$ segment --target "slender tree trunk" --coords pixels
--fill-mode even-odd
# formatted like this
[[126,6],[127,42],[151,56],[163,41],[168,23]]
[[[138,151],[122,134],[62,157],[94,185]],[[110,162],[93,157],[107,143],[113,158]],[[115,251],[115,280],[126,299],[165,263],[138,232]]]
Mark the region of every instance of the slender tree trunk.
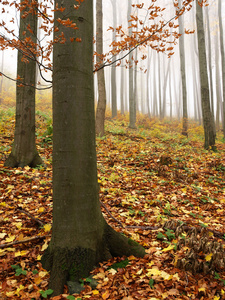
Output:
[[171,68],[171,71],[169,77],[169,84],[170,98],[170,120],[172,120],[173,109],[173,105],[172,92],[172,80],[173,68]]
[[[219,130],[220,126],[220,121],[221,111],[221,107],[223,111],[223,109],[221,105],[222,103],[221,98],[222,100],[221,87],[220,64],[218,63],[219,61],[219,47],[215,47],[215,62],[216,62],[215,66],[216,70],[215,69],[216,77],[216,129]],[[214,38],[215,44],[215,45],[219,45],[218,37],[217,33]]]
[[[224,45],[223,30],[222,13],[222,0],[218,0],[218,11],[219,19],[220,37],[220,47],[221,51],[222,69],[222,73],[223,95],[223,117],[225,114],[225,109],[224,111],[225,105],[225,52]],[[223,132],[225,138],[225,118],[223,118]]]
[[[136,105],[135,106],[136,112],[139,112],[139,107],[138,96],[139,98],[138,87],[137,89],[138,85],[138,77],[137,66],[138,65],[134,64],[134,93],[133,91],[134,96],[134,100]],[[137,59],[138,49],[136,49],[135,52],[135,62]]]
[[[155,117],[158,117],[159,115],[158,106],[157,91],[156,86],[157,88],[156,77],[156,64],[155,62],[154,66],[153,84],[153,112]],[[154,58],[156,63],[157,59],[159,59],[159,55],[155,52],[153,52]],[[158,84],[160,84],[159,81]]]
[[[130,67],[129,70],[129,127],[133,129],[137,128],[136,127],[136,106],[134,94],[134,73],[133,66],[132,53],[130,53],[129,56]],[[129,21],[130,18],[131,12],[131,3],[128,3],[128,11],[127,15]],[[129,28],[129,34],[131,37],[132,33],[132,29],[130,28]]]
[[[126,89],[125,88],[125,79],[124,68],[121,64],[120,71],[120,102],[121,110],[121,114],[124,115],[125,111],[125,96],[124,94]],[[122,22],[121,11],[119,8],[118,12],[119,20],[119,24],[123,23]],[[122,54],[121,55],[122,57]]]
[[[188,134],[188,121],[187,102],[187,97],[186,78],[185,58],[184,35],[184,19],[183,15],[178,18],[179,24],[179,33],[182,34],[179,40],[179,45],[180,61],[180,65],[182,84],[182,89],[183,109],[183,116],[182,135],[187,136]],[[179,7],[182,7],[181,0],[179,0]]]
[[[116,72],[116,68],[117,67],[113,66],[111,68],[111,96],[112,114],[112,118],[116,117],[117,115],[117,89]],[[111,0],[112,5],[113,19],[113,27],[116,28],[117,22],[116,2],[116,0]],[[113,41],[116,41],[116,31],[113,31],[113,35],[112,37]],[[116,61],[116,56],[114,58]]]
[[[86,1],[82,2],[79,9],[74,9],[74,0],[56,0],[54,4],[66,9],[62,12],[55,9],[55,26],[59,25],[57,19],[63,20],[68,18],[78,26],[78,31],[68,27],[61,28],[60,32],[55,32],[55,39],[63,31],[67,41],[63,44],[55,43],[53,51],[53,138],[53,223],[52,237],[49,245],[42,258],[43,267],[50,271],[50,280],[49,287],[54,290],[54,295],[62,294],[64,285],[68,281],[77,281],[83,277],[87,277],[91,269],[99,262],[108,259],[112,256],[133,255],[141,256],[145,254],[143,247],[114,230],[106,223],[101,212],[98,195],[97,171],[95,137],[94,102],[92,57],[93,53],[93,1]],[[70,38],[80,37],[83,41],[71,43]]]
[[210,102],[209,87],[207,71],[207,63],[205,47],[205,36],[203,22],[203,9],[196,0],[196,11],[197,27],[198,41],[199,63],[200,74],[201,92],[201,99],[203,119],[204,130],[205,138],[205,142],[204,147],[207,149],[212,148],[210,149],[215,149],[215,133],[213,123],[213,119],[210,106]]
[[147,97],[147,111],[149,119],[151,115],[150,108],[150,99],[151,101],[150,97],[151,99],[150,94],[150,72],[149,68],[148,68],[146,76],[146,81]]
[[[105,115],[106,107],[106,94],[105,83],[104,68],[97,72],[98,95],[98,100],[96,114],[96,134],[99,136],[103,136],[104,134]],[[103,35],[102,24],[103,20],[102,15],[102,0],[96,0],[96,51],[100,56],[103,52]],[[98,56],[97,58],[97,62],[102,63],[102,61]]]
[[209,78],[210,96],[210,100],[212,115],[213,125],[215,133],[216,134],[214,110],[214,104],[213,87],[213,82],[212,65],[211,41],[210,26],[209,17],[209,13],[208,6],[205,7],[206,11],[205,15],[206,17],[206,22],[208,46],[208,68]]
[[[35,53],[29,59],[26,55],[27,62],[22,61],[23,57],[22,51],[18,51],[17,66],[17,76],[19,76],[26,85],[22,86],[17,85],[16,90],[16,120],[15,125],[14,140],[11,152],[5,162],[5,166],[14,167],[23,167],[27,165],[31,167],[35,167],[43,163],[37,151],[35,140],[35,96],[36,74],[36,70]],[[19,39],[22,41],[26,39],[31,39],[34,44],[36,44],[37,38],[37,16],[35,6],[38,2],[29,0],[28,4],[34,7],[31,9],[27,7],[20,12],[20,20]],[[27,28],[28,24],[33,33]],[[21,0],[21,4],[25,1]],[[27,54],[31,55],[29,51]],[[27,13],[26,17],[23,16]]]
[[[0,81],[0,106],[3,100],[2,94],[3,90],[3,76],[1,76]],[[2,57],[1,70],[2,74],[4,71],[4,51],[2,51]]]
[[157,55],[158,61],[158,92],[159,108],[159,116],[161,120],[163,118],[162,113],[162,99],[161,84],[161,67],[160,56],[159,54]]
[[124,94],[124,90],[125,92],[124,86],[125,82],[124,77],[124,70],[122,66],[121,68],[120,72],[121,70],[120,86],[120,98],[121,110],[121,114],[124,115],[124,97],[125,99]]
[[168,79],[170,70],[170,66],[171,60],[170,58],[167,66],[167,69],[164,80],[163,89],[163,106],[162,115],[164,119],[166,115],[166,95],[167,87]]

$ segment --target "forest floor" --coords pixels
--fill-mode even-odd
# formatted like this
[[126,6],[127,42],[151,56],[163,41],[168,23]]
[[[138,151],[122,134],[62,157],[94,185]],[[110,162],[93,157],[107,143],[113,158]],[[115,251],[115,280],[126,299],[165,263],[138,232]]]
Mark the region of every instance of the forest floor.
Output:
[[[140,299],[225,299],[225,147],[221,131],[217,135],[217,152],[207,151],[203,148],[204,138],[202,126],[190,121],[188,138],[181,135],[181,123],[177,121],[150,119],[143,116],[138,118],[137,130],[129,130],[127,117],[119,116],[116,120],[106,119],[106,135],[102,138],[97,138],[97,151],[98,173],[103,214],[111,226],[143,245],[147,253],[144,258],[114,258],[101,264],[91,273],[98,282],[98,286],[92,289],[87,282],[91,280],[83,278],[84,290],[79,294],[69,295],[68,287],[65,286],[64,294],[50,299],[121,299],[125,300]],[[4,167],[4,161],[10,152],[14,127],[14,114],[8,110],[1,110],[0,115],[0,242],[0,299],[43,299],[49,297],[52,291],[48,289],[49,273],[41,267],[40,259],[50,240],[52,217],[52,132],[51,119],[46,115],[41,113],[37,114],[37,148],[47,167],[33,168],[28,167],[14,169]]]

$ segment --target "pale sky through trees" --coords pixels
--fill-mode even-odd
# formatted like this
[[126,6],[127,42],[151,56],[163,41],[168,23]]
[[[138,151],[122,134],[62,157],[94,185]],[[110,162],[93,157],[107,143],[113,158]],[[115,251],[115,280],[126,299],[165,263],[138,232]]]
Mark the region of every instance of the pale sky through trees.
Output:
[[[161,85],[163,88],[165,76],[169,61],[166,54],[154,52],[154,50],[150,49],[150,56],[145,60],[141,61],[137,68],[138,98],[138,103],[140,103],[143,93],[142,89],[146,90],[146,74],[138,68],[149,69],[150,75],[149,91],[151,99],[153,96],[153,77],[158,78],[157,64],[157,60],[160,59],[161,71]],[[195,96],[194,90],[198,76],[198,69],[197,64],[198,60],[196,42],[196,34],[185,35],[185,50],[187,81],[187,92],[188,112],[189,116],[193,116],[193,103]],[[218,1],[214,0],[209,2],[209,11],[210,31],[212,43],[212,70],[214,93],[216,96],[216,66],[220,68],[221,75],[221,62],[219,53],[219,61],[215,61],[215,49],[221,46],[215,44],[215,36],[219,34],[217,5]],[[171,58],[169,73],[171,77],[170,83],[172,87],[171,88],[172,102],[174,115],[176,115],[176,107],[178,101],[177,97],[181,97],[180,85],[181,83],[179,61],[179,49],[178,44],[174,48],[174,54]],[[107,29],[112,25],[112,5],[110,0],[103,0],[103,18],[104,34],[103,38],[104,44],[104,51],[107,52],[112,39],[112,31]],[[5,74],[14,78],[16,74],[16,61],[17,57],[16,50],[6,50],[4,54],[4,70]],[[130,1],[124,0],[116,1],[117,21],[118,25],[121,25],[121,20],[124,28],[127,28],[127,8]],[[14,28],[18,27],[19,21],[18,15],[15,15],[15,9],[11,8],[7,14],[1,14],[1,16],[10,28]],[[174,12],[173,1],[164,0],[158,1],[158,5],[166,7],[163,17],[163,20],[167,21],[174,16]],[[196,28],[195,21],[195,6],[193,9],[184,15],[184,24],[185,28],[192,30]],[[121,66],[116,69],[116,79],[118,80],[117,89],[117,95],[118,109],[120,109],[120,84],[121,68],[124,68],[124,61]],[[106,67],[105,71],[107,98],[108,106],[110,99],[110,67]],[[167,84],[166,93],[166,110],[168,115],[169,111],[170,95],[169,84]],[[144,25],[148,25],[148,20],[145,20],[147,11],[143,9],[138,11],[139,17],[144,21]],[[149,51],[141,46],[138,50],[138,56],[140,62],[140,57]],[[149,4],[149,1],[136,0],[131,3],[143,3]],[[8,22],[12,16],[15,16],[15,25]],[[225,4],[223,0],[223,12],[225,20]],[[156,87],[158,90],[158,80],[156,80]],[[5,34],[1,27],[0,33]],[[2,51],[0,54],[0,63],[2,54]],[[135,14],[138,13],[136,8]],[[3,70],[1,65],[0,70]],[[138,107],[139,111],[142,108]],[[146,105],[144,109],[146,110]]]

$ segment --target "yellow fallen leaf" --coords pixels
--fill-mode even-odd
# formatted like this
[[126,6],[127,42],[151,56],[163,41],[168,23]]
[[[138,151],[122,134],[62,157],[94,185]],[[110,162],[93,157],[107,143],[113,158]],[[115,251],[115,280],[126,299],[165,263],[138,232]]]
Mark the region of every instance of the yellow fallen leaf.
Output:
[[23,234],[21,233],[18,237],[17,239],[20,241],[22,241],[24,238]]
[[178,273],[177,273],[173,275],[173,278],[177,279],[178,282],[180,279]]
[[94,290],[92,291],[93,295],[98,295],[99,293],[99,291],[98,290]]
[[161,249],[162,252],[167,252],[173,249],[174,249],[174,245],[170,244],[166,249],[165,247],[162,251]]
[[102,294],[102,297],[104,300],[109,298],[110,294],[107,290],[106,292]]
[[22,256],[26,255],[28,252],[27,250],[23,250],[21,251],[15,252],[15,257]]
[[18,297],[20,295],[20,291],[24,289],[25,287],[22,285],[20,285],[17,289],[15,293],[15,295],[16,293]]
[[111,268],[107,271],[111,274],[114,275],[118,272],[114,269],[112,268]]
[[15,235],[9,235],[9,237],[4,240],[8,243],[9,243],[13,241],[14,241],[15,237]]
[[42,246],[41,251],[42,251],[46,250],[48,246],[48,242],[46,240],[45,242]]
[[40,271],[39,274],[40,277],[42,278],[46,276],[46,274],[47,276],[49,272],[45,271]]
[[171,275],[164,271],[162,271],[160,275],[164,280],[169,280],[173,278],[173,275]]
[[45,224],[44,227],[45,232],[49,232],[51,229],[51,224]]
[[141,275],[142,271],[143,273],[143,268],[139,270],[139,272],[138,270],[136,274],[139,275]]
[[225,292],[222,288],[221,290],[221,295],[224,295],[225,293]]
[[16,222],[16,224],[15,224],[18,229],[21,229],[22,225],[22,222]]
[[37,257],[37,260],[41,260],[42,255],[39,254]]
[[13,189],[14,187],[14,185],[9,185],[8,184],[7,189]]
[[45,208],[44,207],[40,207],[37,212],[40,213],[45,211]]
[[36,285],[40,284],[43,280],[40,276],[36,276],[38,277],[35,277],[34,281]]
[[205,256],[206,261],[210,261],[212,257],[213,253],[211,253]]
[[6,253],[6,251],[2,249],[0,249],[0,256],[4,256]]
[[199,288],[198,291],[201,292],[205,292],[205,288],[201,287],[203,288]]
[[7,234],[8,233],[0,233],[0,239],[3,239]]
[[221,298],[218,296],[214,296],[213,300],[219,300]]
[[154,268],[146,270],[149,272],[146,274],[146,276],[151,277],[152,275],[157,276],[161,275],[161,271],[156,268]]
[[14,294],[14,292],[12,291],[10,292],[6,292],[6,296],[8,297],[12,297]]

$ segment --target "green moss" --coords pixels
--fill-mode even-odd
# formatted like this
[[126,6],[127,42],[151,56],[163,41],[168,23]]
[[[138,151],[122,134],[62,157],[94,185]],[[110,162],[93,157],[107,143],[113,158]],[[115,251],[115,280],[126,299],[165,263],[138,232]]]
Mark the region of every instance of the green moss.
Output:
[[129,238],[128,240],[128,244],[131,246],[135,247],[140,246],[137,242]]

